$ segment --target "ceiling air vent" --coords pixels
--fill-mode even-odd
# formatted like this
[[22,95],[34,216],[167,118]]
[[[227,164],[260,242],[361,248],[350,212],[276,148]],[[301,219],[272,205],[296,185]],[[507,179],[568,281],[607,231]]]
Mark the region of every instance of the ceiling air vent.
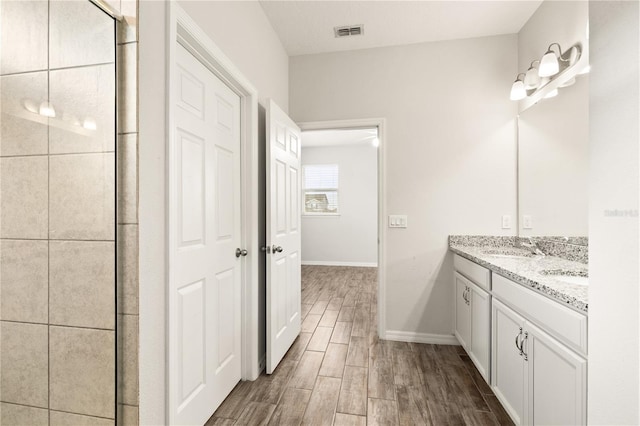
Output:
[[336,38],[346,37],[351,36],[362,35],[364,31],[363,25],[355,25],[351,26],[334,27],[334,33]]

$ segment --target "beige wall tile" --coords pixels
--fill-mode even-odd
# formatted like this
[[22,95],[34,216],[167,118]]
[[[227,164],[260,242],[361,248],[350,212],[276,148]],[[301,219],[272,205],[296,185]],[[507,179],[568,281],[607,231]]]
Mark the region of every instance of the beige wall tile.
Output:
[[0,375],[0,393],[4,402],[8,402],[46,408],[48,403],[47,386],[47,372],[48,368],[47,355],[48,342],[46,325],[7,322],[3,321],[0,324],[0,357],[2,361]]
[[50,160],[50,239],[114,240],[115,203],[114,154],[109,152],[104,154],[91,154],[52,156]]
[[115,418],[115,332],[111,331],[84,329],[50,326],[50,405],[51,409],[107,418]]
[[138,134],[127,134],[118,136],[118,185],[117,189],[118,193],[118,223],[138,223],[137,212],[138,191],[137,172],[137,146]]
[[1,1],[0,6],[0,23],[2,46],[0,60],[1,67],[0,72],[4,74],[47,69],[48,27],[47,23],[48,17],[48,6],[47,1]]
[[119,404],[118,409],[117,424],[123,426],[139,426],[139,410],[137,406],[132,406]]
[[38,114],[40,104],[48,99],[47,78],[47,72],[37,72],[33,73],[13,75],[0,77],[1,118],[0,135],[0,155],[7,156],[47,154],[47,135],[48,119]]
[[0,216],[2,220],[0,224],[1,238],[34,239],[47,239],[47,223],[48,211],[47,207],[48,161],[47,156],[35,156],[33,157],[0,158],[0,192],[1,196],[0,205]]
[[119,403],[131,405],[138,405],[139,398],[138,397],[138,337],[139,323],[137,315],[118,315],[118,326],[118,391]]
[[118,261],[117,265],[118,271],[118,313],[129,314],[138,314],[139,299],[138,294],[139,285],[138,250],[138,225],[118,225],[118,238],[117,245]]
[[113,62],[115,57],[114,46],[114,21],[97,7],[89,2],[85,2],[58,0],[52,0],[50,4],[50,39],[49,64],[52,69],[65,67],[69,67]]
[[2,240],[0,244],[0,319],[25,322],[48,323],[48,242],[32,240]]
[[107,419],[93,417],[69,413],[60,412],[51,410],[50,415],[50,426],[114,426],[116,421]]
[[50,314],[50,324],[107,329],[115,329],[115,242],[66,241],[62,242],[50,241],[50,278],[49,282]]
[[118,425],[127,426],[137,426],[140,424],[138,416],[138,408],[130,405],[126,405],[118,404]]
[[128,43],[117,47],[119,63],[118,72],[119,93],[118,102],[119,124],[118,133],[131,133],[137,131],[137,43]]
[[49,130],[49,149],[51,154],[97,152],[113,152],[115,147],[115,63],[108,64],[51,71],[49,76],[50,102],[57,109],[61,111],[61,117],[54,122],[58,125],[52,125]]
[[49,413],[47,409],[31,407],[6,403],[0,403],[0,424],[3,426],[23,426],[27,425],[32,426],[49,426]]

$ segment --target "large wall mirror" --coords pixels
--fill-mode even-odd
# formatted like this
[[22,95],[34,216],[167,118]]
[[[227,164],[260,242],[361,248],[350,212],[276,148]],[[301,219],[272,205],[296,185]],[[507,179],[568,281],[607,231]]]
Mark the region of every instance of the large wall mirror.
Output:
[[556,97],[542,100],[521,113],[518,119],[518,176],[519,236],[545,236],[586,237],[588,233],[588,174],[589,152],[588,136],[589,128],[589,104],[588,75],[578,75],[574,84],[560,89]]

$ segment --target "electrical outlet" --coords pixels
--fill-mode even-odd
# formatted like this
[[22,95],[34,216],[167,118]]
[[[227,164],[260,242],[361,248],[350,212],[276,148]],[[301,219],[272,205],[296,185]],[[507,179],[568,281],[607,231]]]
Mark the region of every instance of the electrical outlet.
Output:
[[502,218],[502,229],[511,229],[511,216],[509,215],[503,215]]
[[407,216],[405,215],[389,215],[388,220],[388,227],[391,228],[407,228]]
[[523,229],[532,229],[533,227],[532,220],[532,216],[530,215],[523,215]]

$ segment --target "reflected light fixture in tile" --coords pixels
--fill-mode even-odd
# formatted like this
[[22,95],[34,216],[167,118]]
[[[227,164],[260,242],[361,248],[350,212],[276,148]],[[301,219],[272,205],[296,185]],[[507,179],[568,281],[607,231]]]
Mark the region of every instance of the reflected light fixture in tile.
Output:
[[95,130],[97,129],[97,125],[95,120],[91,118],[86,118],[83,123],[83,128],[89,130]]
[[46,101],[44,101],[40,104],[39,109],[39,114],[46,117],[50,117],[52,118],[56,116],[56,114],[55,110],[53,106],[50,102]]

